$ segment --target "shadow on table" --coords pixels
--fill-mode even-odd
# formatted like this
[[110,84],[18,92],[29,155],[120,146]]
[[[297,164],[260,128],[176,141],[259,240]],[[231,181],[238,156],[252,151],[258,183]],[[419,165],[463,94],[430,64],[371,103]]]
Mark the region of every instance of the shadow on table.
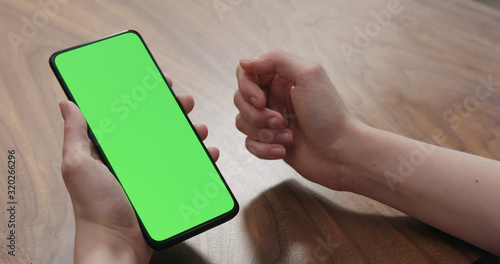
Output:
[[191,263],[204,264],[209,263],[205,259],[194,250],[188,245],[184,243],[181,243],[162,251],[155,251],[149,264],[155,264],[176,263]]
[[[383,216],[390,213],[391,209],[365,199],[357,199],[346,195],[332,196],[337,198],[326,198],[313,192],[294,180],[288,180],[277,185],[260,194],[242,211],[254,255],[253,263],[388,263],[471,263],[484,255],[484,251],[440,231],[410,217],[402,216]],[[350,211],[340,206],[341,202],[356,203],[356,208],[363,208],[367,211],[379,210],[380,214],[362,214]]]

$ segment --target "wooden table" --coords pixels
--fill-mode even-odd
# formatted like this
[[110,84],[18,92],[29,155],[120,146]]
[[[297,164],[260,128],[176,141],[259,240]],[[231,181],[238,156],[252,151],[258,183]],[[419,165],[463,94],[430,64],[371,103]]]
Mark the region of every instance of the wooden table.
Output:
[[[251,156],[244,148],[244,136],[234,127],[234,118],[237,112],[231,100],[237,86],[234,72],[239,58],[261,54],[271,49],[280,48],[317,61],[324,65],[334,83],[352,111],[359,119],[373,126],[420,140],[431,139],[434,129],[442,129],[448,140],[435,144],[495,159],[500,159],[500,57],[500,13],[473,1],[459,0],[436,1],[426,0],[377,1],[359,0],[275,1],[253,0],[163,1],[70,1],[66,0],[18,1],[0,0],[0,164],[1,172],[0,187],[1,230],[0,263],[71,263],[73,255],[74,222],[71,204],[60,174],[63,129],[57,103],[66,98],[48,66],[48,57],[55,51],[129,28],[141,32],[164,72],[174,80],[174,89],[180,94],[188,93],[194,95],[197,105],[190,118],[196,123],[206,123],[211,131],[206,145],[219,147],[222,152],[218,165],[242,206],[239,215],[229,222],[162,252],[156,252],[151,263],[468,263],[480,258],[485,252],[372,200],[354,194],[331,191],[305,180],[281,161],[264,161]],[[7,255],[8,229],[7,160],[9,150],[15,150],[18,161],[16,171],[15,256]],[[490,79],[492,90],[487,96],[475,92],[477,86]]]

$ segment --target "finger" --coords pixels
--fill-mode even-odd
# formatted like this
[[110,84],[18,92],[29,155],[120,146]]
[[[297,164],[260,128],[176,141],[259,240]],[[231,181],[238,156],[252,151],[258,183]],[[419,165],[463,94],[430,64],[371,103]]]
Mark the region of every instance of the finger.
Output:
[[[194,124],[195,128],[199,136],[202,140],[205,140],[207,138],[208,134],[208,129],[206,125],[202,124]],[[213,147],[208,147],[207,149],[209,152],[214,162],[218,160],[219,156],[219,151],[217,148]]]
[[190,95],[179,95],[177,98],[180,102],[186,114],[188,114],[193,110],[194,106],[194,100],[192,96]]
[[284,120],[283,116],[279,113],[268,108],[260,109],[257,108],[245,100],[239,90],[236,90],[234,97],[234,104],[238,109],[241,115],[247,122],[253,126],[259,128],[284,129]]
[[197,133],[201,139],[201,140],[205,140],[207,138],[208,134],[208,129],[206,125],[202,124],[195,124],[194,126],[196,130]]
[[291,106],[290,95],[290,91],[293,85],[292,83],[284,79],[277,75],[275,75],[270,86],[269,94],[270,94],[267,104],[267,107],[278,112],[283,115],[286,110],[287,106]]
[[166,77],[168,84],[170,87],[173,87],[173,82],[171,78],[170,77]]
[[211,155],[213,161],[216,162],[218,160],[220,153],[219,149],[215,147],[208,147],[207,149],[210,154],[210,157]]
[[244,99],[259,109],[263,109],[266,107],[267,99],[265,93],[260,86],[260,82],[258,76],[252,75],[245,71],[238,65],[236,73],[238,84],[239,89]]
[[283,159],[286,153],[286,150],[284,146],[277,144],[270,144],[259,142],[247,137],[245,144],[246,147],[251,153],[259,158],[272,160],[273,159]]
[[63,153],[62,169],[69,171],[78,166],[87,158],[91,155],[91,147],[87,132],[87,124],[80,110],[73,102],[67,101],[59,103],[61,114],[64,120],[64,130]]
[[289,145],[293,143],[293,132],[289,129],[285,128],[284,130],[276,130],[264,128],[258,128],[254,127],[247,122],[238,114],[236,118],[236,126],[238,130],[246,135],[252,139],[259,142],[266,143],[272,143],[285,145]]
[[270,74],[258,75],[259,82],[259,86],[270,86],[273,80],[277,75],[274,73]]

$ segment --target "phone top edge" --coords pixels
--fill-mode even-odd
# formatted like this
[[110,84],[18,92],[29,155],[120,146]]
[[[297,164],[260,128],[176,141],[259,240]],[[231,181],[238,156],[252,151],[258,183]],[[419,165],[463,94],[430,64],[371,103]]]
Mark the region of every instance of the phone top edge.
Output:
[[[57,66],[56,61],[56,57],[61,54],[76,49],[92,44],[114,37],[119,35],[128,33],[132,33],[138,36],[145,45],[145,43],[142,37],[139,32],[133,29],[126,29],[100,38],[89,41],[76,45],[54,52],[49,58],[49,64],[58,81],[62,87],[65,94],[68,99],[73,102],[78,106],[78,104],[67,86]],[[168,81],[167,84],[168,86]]]
[[127,29],[102,37],[76,45],[54,52],[49,58],[49,63],[54,63],[55,65],[55,59],[58,55],[69,51],[75,49],[95,43],[114,37],[119,35],[128,33],[132,33],[136,35],[144,42],[142,37],[139,32],[133,29]]

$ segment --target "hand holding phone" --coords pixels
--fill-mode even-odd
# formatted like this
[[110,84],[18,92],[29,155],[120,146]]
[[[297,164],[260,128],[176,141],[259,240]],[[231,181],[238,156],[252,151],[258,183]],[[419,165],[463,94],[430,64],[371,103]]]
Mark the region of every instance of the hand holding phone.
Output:
[[151,247],[161,249],[181,241],[219,224],[235,216],[238,210],[238,204],[207,151],[165,79],[144,42],[137,32],[129,30],[115,35],[58,52],[51,56],[50,64],[69,99],[78,105],[86,119],[89,127],[89,136],[105,164],[116,177],[123,188],[135,211],[144,236]]
[[[89,139],[87,133],[87,124],[81,112],[73,102],[65,101],[59,104],[64,121],[64,137],[61,169],[64,182],[70,196],[73,207],[75,222],[74,263],[149,263],[152,255],[153,250],[144,239],[134,211],[127,197],[119,183],[114,176],[103,163]],[[128,261],[123,258],[129,256],[135,261]]]

